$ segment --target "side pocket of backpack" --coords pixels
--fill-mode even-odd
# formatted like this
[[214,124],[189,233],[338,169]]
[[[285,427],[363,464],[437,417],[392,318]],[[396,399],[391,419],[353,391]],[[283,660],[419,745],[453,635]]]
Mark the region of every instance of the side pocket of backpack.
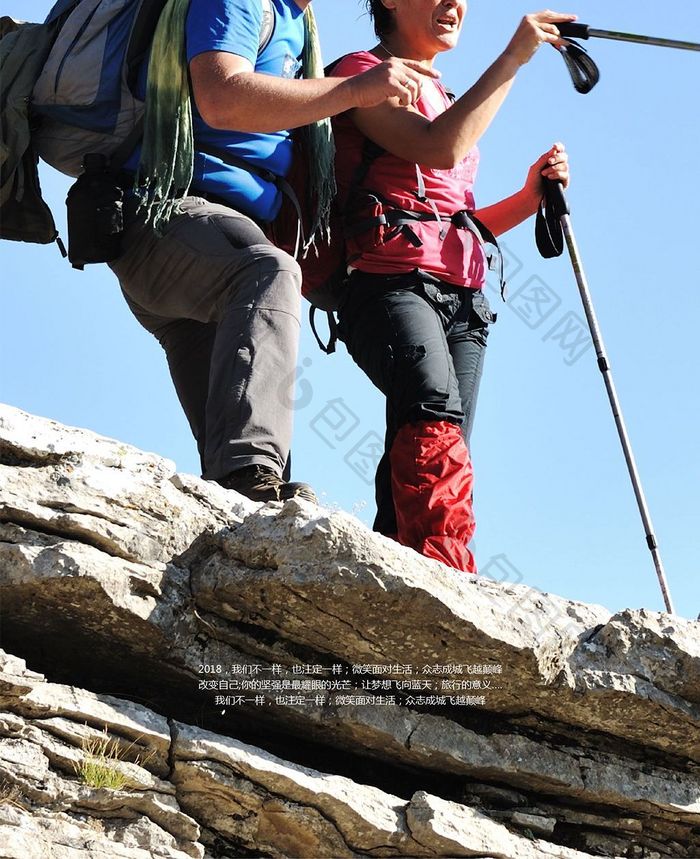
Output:
[[87,155],[86,160],[86,169],[69,190],[67,198],[68,232],[69,244],[68,257],[74,268],[82,269],[86,264],[112,262],[120,256],[124,223],[123,218],[123,205],[124,193],[114,172],[106,169],[106,157],[99,155]]

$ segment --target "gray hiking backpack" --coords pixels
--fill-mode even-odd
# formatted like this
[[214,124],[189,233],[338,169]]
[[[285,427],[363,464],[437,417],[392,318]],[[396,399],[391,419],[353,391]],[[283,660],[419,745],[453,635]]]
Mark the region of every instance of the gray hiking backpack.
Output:
[[[103,156],[112,168],[120,168],[140,141],[145,104],[137,97],[138,74],[148,53],[157,22],[168,0],[58,0],[42,25],[19,23],[7,17],[0,19],[0,238],[45,243],[58,239],[53,217],[41,195],[37,167],[39,157],[64,174],[74,177],[82,175],[85,156]],[[259,0],[263,8],[263,24],[260,35],[259,52],[267,45],[274,27],[274,9],[270,0]]]

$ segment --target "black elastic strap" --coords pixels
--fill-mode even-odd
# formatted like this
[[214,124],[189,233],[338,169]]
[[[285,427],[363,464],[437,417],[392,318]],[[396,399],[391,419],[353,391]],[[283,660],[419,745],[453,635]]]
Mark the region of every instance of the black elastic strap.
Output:
[[309,310],[309,321],[312,332],[320,348],[324,353],[329,355],[335,352],[338,338],[337,330],[338,328],[337,321],[333,311],[325,311],[329,328],[329,338],[328,343],[324,343],[319,334],[315,325],[315,314],[318,309],[315,305],[311,304]]
[[305,246],[305,238],[302,224],[303,220],[300,202],[294,190],[284,177],[279,176],[268,169],[251,163],[225,149],[220,149],[200,142],[197,146],[197,152],[204,153],[216,158],[224,163],[246,171],[276,186],[291,202],[297,215],[297,235],[295,252],[294,257],[298,255],[299,248]]
[[[497,271],[501,297],[504,302],[507,296],[507,285],[504,274],[504,259],[498,242],[492,231],[470,211],[462,210],[453,215],[452,220],[453,224],[470,230],[478,239],[487,259],[489,270]],[[495,253],[489,254],[486,249],[486,243],[494,247]]]
[[351,179],[350,187],[350,191],[361,185],[365,179],[374,161],[387,151],[367,137],[364,141],[361,155],[361,159],[355,170]]
[[197,152],[203,153],[216,158],[226,164],[240,168],[269,182],[276,184],[279,177],[267,168],[253,164],[223,148],[219,148],[206,144],[198,143],[196,149]]
[[600,79],[600,73],[596,64],[584,48],[574,40],[568,40],[567,44],[559,49],[568,69],[575,88],[579,93],[586,94],[591,91]]
[[[401,230],[407,240],[416,247],[422,247],[422,241],[411,227],[418,222],[435,221],[442,223],[447,219],[434,212],[422,212],[399,209],[392,209],[379,215],[356,222],[351,226],[346,226],[344,231],[346,238],[380,226]],[[454,226],[468,230],[474,234],[484,251],[489,269],[498,273],[500,293],[504,301],[506,297],[506,287],[503,257],[497,239],[490,229],[471,212],[466,210],[460,210],[449,219]],[[495,253],[487,253],[486,244],[494,247]],[[378,202],[385,202],[381,195],[375,195]]]
[[536,245],[541,256],[548,259],[560,256],[564,248],[564,238],[561,218],[568,213],[568,206],[560,184],[547,180],[544,186],[544,192],[537,212],[535,230]]

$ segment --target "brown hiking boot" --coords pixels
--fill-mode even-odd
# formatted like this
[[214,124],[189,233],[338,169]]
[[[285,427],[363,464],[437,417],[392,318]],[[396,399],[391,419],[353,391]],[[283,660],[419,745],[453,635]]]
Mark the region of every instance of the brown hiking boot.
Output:
[[262,502],[273,501],[282,501],[297,497],[314,503],[318,503],[315,493],[309,485],[297,482],[285,482],[270,468],[260,465],[250,465],[237,470],[218,482],[225,488],[234,490],[254,501]]

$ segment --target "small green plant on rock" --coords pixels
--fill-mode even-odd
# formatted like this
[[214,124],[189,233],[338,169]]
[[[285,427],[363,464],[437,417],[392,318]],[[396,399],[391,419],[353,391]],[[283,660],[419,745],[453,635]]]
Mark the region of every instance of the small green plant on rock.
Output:
[[[84,756],[75,766],[76,773],[82,782],[91,787],[118,790],[128,789],[131,785],[127,775],[120,770],[115,764],[123,760],[126,754],[136,740],[129,745],[126,750],[122,750],[117,741],[111,739],[105,726],[103,736],[83,740],[82,749]],[[141,759],[139,755],[134,762],[137,766],[141,763]],[[152,757],[152,752],[148,757]]]

